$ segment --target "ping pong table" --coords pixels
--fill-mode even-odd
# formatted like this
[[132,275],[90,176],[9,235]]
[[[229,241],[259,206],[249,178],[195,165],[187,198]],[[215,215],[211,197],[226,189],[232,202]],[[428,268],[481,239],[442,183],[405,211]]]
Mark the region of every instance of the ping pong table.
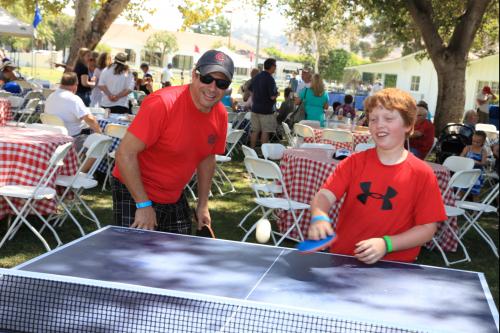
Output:
[[293,249],[110,226],[101,229],[11,269],[0,269],[0,332],[244,332],[316,333],[327,332],[498,332],[498,312],[482,273],[391,262],[380,262],[374,265],[365,265],[351,257],[325,253],[303,254]]

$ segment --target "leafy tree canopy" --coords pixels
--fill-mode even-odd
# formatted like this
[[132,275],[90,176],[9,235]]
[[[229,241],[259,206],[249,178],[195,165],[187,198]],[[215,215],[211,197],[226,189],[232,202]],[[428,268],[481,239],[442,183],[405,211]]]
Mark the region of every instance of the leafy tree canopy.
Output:
[[229,36],[231,27],[230,25],[230,21],[220,14],[218,17],[208,19],[208,20],[197,25],[191,27],[192,31],[197,33],[218,36]]
[[179,11],[183,17],[183,24],[181,28],[183,31],[190,27],[209,21],[210,18],[215,15],[216,16],[220,14],[222,10],[227,4],[230,0],[209,0],[205,1],[193,0],[184,0],[182,5],[180,5],[177,7]]

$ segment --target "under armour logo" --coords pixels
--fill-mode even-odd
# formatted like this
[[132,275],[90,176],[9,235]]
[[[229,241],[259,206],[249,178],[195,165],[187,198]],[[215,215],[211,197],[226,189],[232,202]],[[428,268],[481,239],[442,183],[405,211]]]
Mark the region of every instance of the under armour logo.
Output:
[[207,143],[210,145],[211,145],[215,144],[217,140],[217,136],[214,134],[210,134],[208,137]]
[[361,182],[360,186],[363,193],[357,196],[358,200],[365,205],[369,196],[374,199],[383,200],[381,210],[392,210],[392,204],[390,199],[394,198],[397,194],[396,190],[389,186],[385,194],[383,195],[379,193],[370,192],[371,182]]

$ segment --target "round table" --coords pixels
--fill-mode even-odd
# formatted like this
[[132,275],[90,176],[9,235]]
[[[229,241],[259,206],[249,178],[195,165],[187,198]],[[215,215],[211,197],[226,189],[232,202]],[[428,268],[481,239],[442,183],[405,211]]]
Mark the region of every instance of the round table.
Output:
[[[311,142],[333,144],[337,148],[345,148],[350,149],[350,145],[347,143],[336,143],[329,140],[323,140],[322,137],[323,133],[323,129],[313,129],[315,137],[313,142],[313,138],[304,138],[304,142],[313,143]],[[368,143],[371,138],[371,134],[367,131],[352,131],[354,143],[353,147],[360,143]]]
[[[59,145],[73,141],[72,137],[44,130],[9,126],[2,126],[0,129],[0,186],[9,185],[25,185],[32,186],[36,185],[49,165],[50,159]],[[64,165],[59,168],[56,174],[61,175],[74,175],[78,168],[78,160],[76,151],[73,146],[64,160]],[[43,215],[49,214],[55,211],[57,203],[53,200],[36,200],[35,205],[36,209]],[[4,199],[0,198],[0,220],[6,215],[13,213]],[[54,187],[55,176],[47,186]],[[15,205],[22,206],[22,201]]]
[[6,98],[0,98],[0,126],[5,126],[7,122],[13,119],[13,115],[12,114],[10,101]]
[[[291,199],[305,203],[310,203],[317,192],[340,161],[333,159],[330,151],[323,149],[313,149],[315,148],[301,149],[294,148],[286,150],[281,161],[280,166],[283,176],[284,181]],[[448,169],[441,165],[427,162],[436,175],[441,192],[444,192],[448,184],[450,177]],[[443,228],[443,232],[438,241],[445,251],[456,251],[457,246],[457,242],[448,228]],[[281,232],[286,231],[293,223],[293,219],[292,214],[282,211],[279,215],[278,225]],[[302,233],[306,236],[310,221],[310,211],[306,211],[299,223]],[[335,224],[343,201],[343,198],[332,206],[329,215]],[[444,200],[445,205],[454,205],[454,200],[450,193]],[[449,220],[450,224],[454,231],[458,231],[458,226],[455,218]],[[294,228],[290,235],[292,237],[298,238],[297,232]],[[429,242],[425,247],[432,248],[432,242]],[[440,233],[442,224],[440,223],[438,233]]]

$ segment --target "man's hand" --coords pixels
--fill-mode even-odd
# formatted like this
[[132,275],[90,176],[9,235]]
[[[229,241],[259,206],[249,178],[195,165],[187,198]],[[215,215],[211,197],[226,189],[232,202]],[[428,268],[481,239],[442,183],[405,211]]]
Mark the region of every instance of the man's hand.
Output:
[[198,206],[195,212],[198,224],[196,227],[198,228],[196,229],[201,229],[203,225],[211,225],[211,217],[209,212],[208,207],[200,207]]
[[373,264],[380,260],[386,254],[387,250],[385,240],[382,238],[373,238],[366,240],[362,241],[356,244],[356,248],[354,252],[354,256],[359,260],[367,264]]
[[319,222],[312,223],[309,228],[308,233],[308,238],[312,240],[318,240],[323,239],[330,235],[333,235],[334,232],[332,226],[329,222],[323,221],[317,221]]
[[143,229],[148,230],[154,230],[157,226],[156,212],[152,206],[144,208],[141,208],[136,210],[134,222],[131,226],[133,228]]

